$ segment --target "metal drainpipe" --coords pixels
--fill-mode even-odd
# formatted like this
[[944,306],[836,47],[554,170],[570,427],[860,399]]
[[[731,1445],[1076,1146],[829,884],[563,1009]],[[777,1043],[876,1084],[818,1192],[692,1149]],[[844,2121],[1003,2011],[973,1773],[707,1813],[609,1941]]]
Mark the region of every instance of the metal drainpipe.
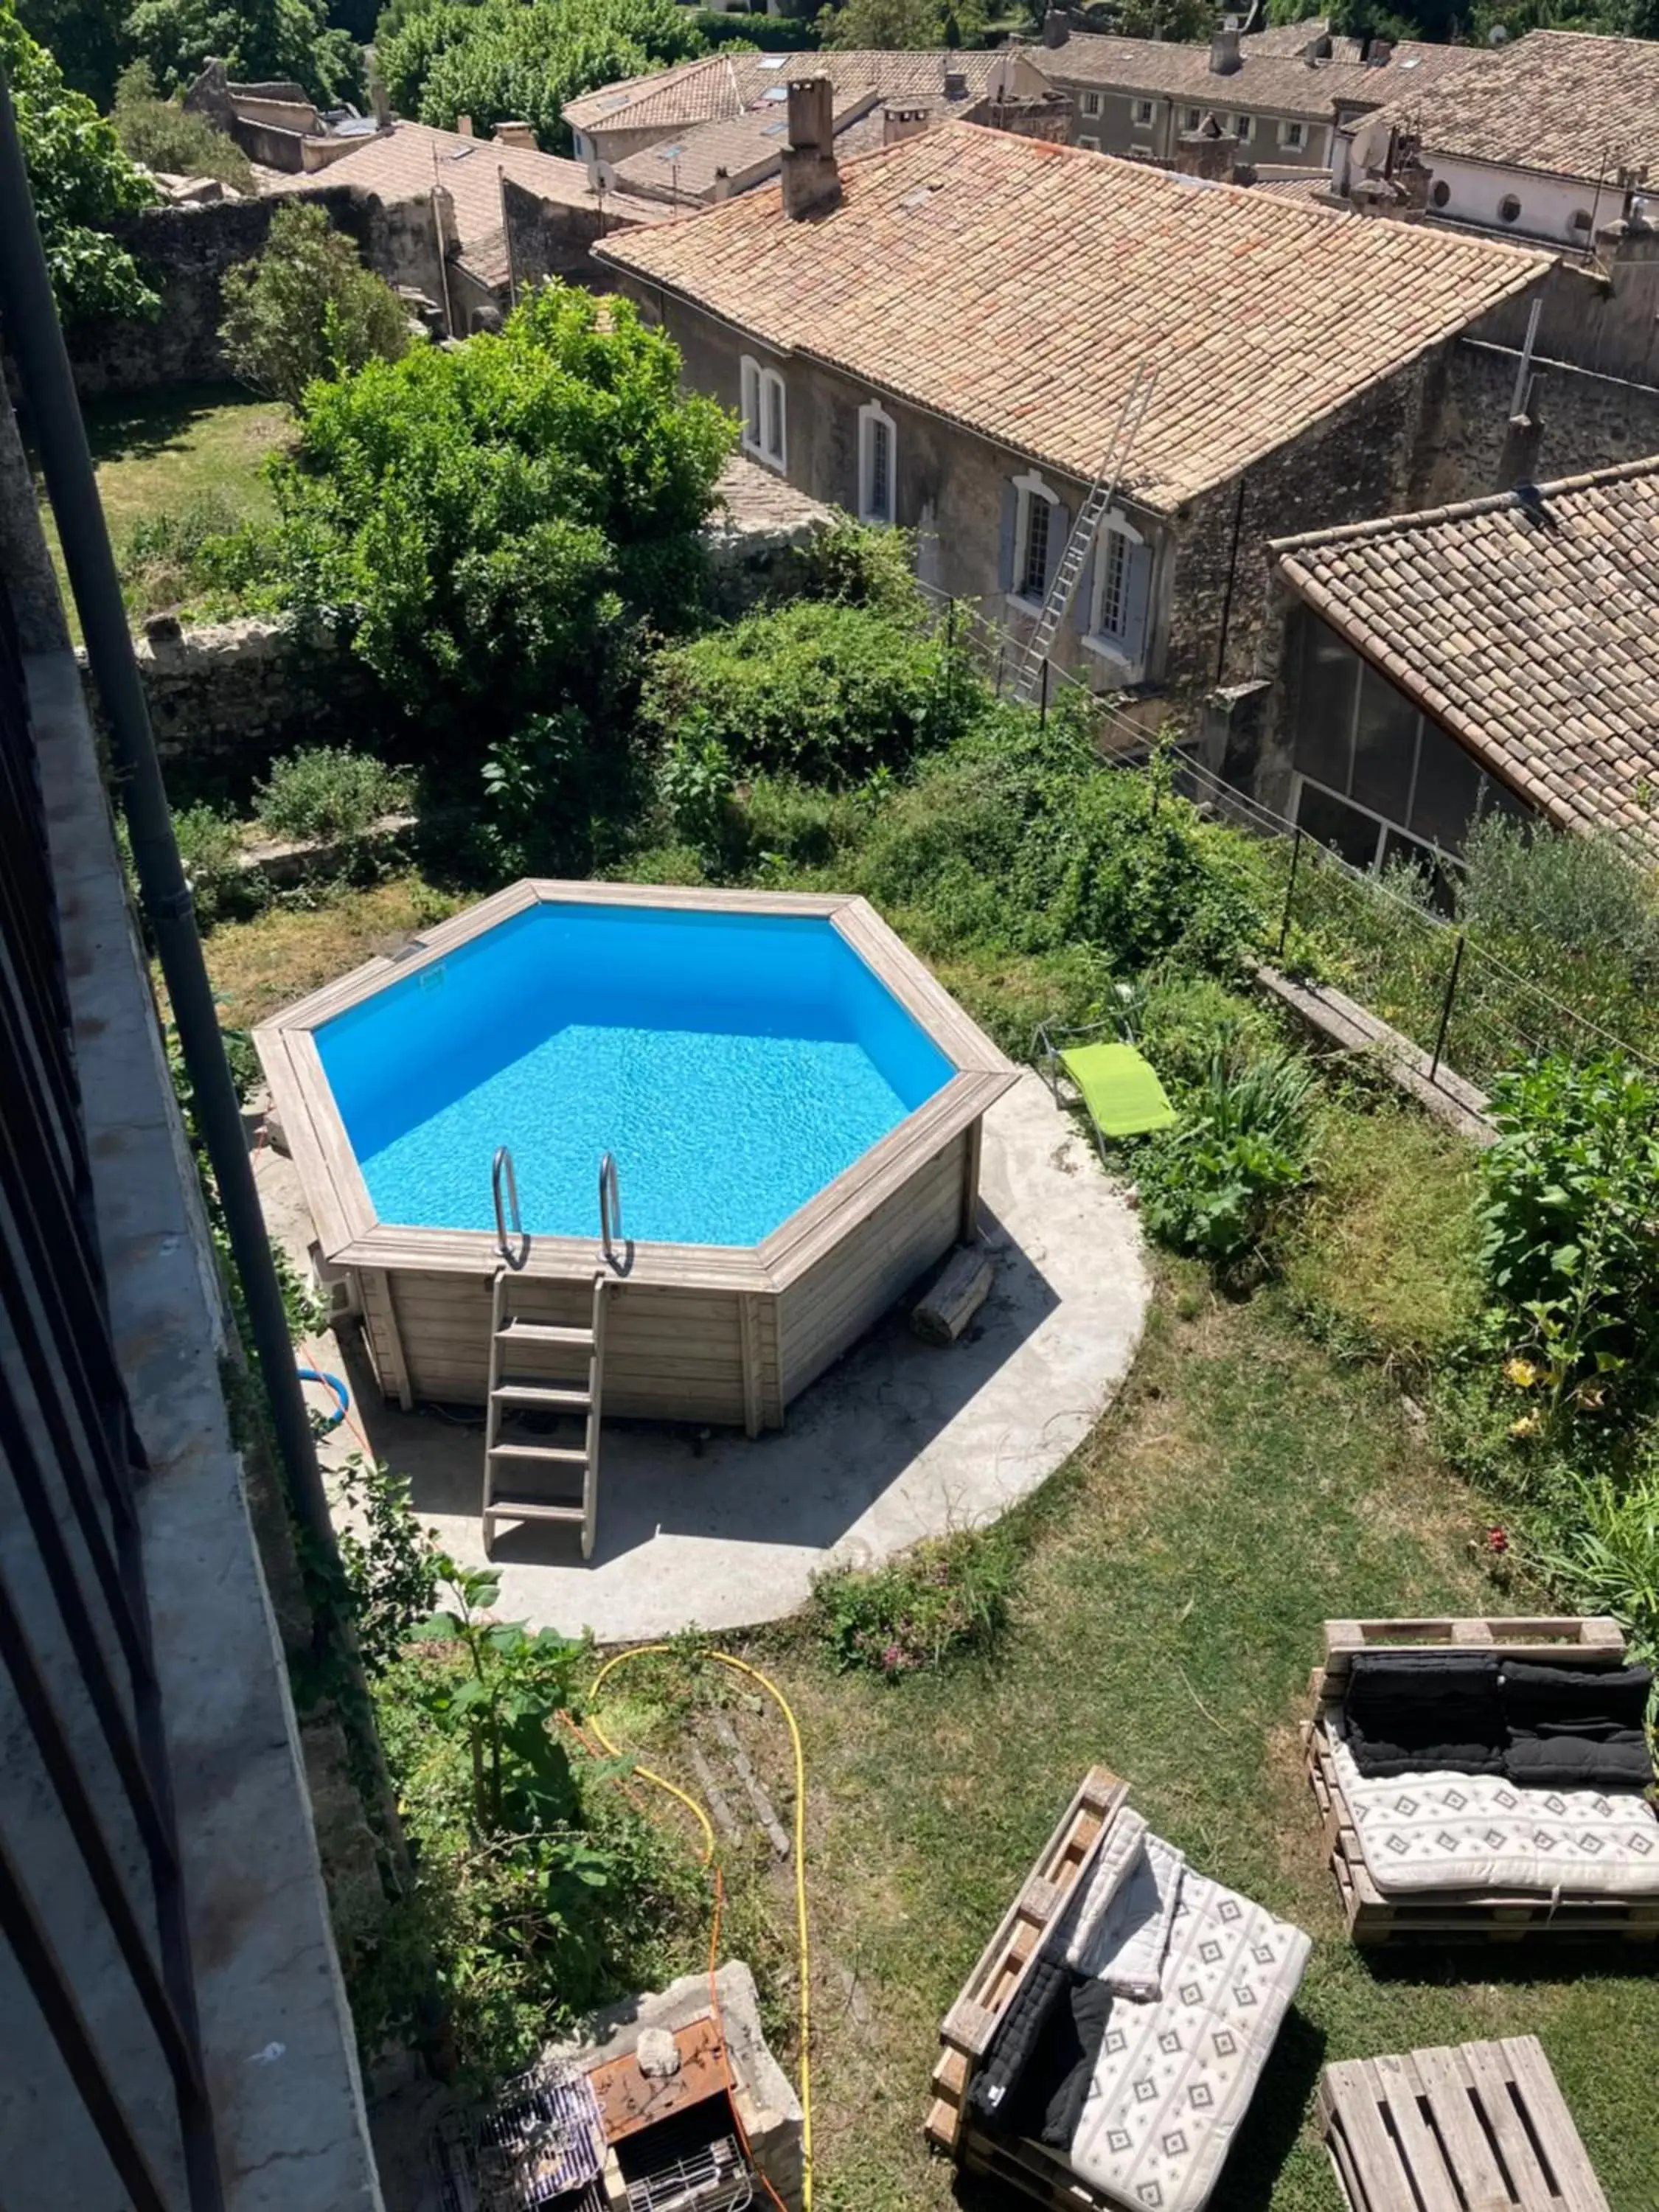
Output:
[[334,1533],[247,1148],[240,1108],[228,1065],[127,624],[110,543],[34,214],[6,72],[0,66],[0,320],[19,371],[93,672],[107,716],[143,908],[153,933],[209,1158],[216,1182],[274,1424],[290,1505],[328,1568],[338,1569]]

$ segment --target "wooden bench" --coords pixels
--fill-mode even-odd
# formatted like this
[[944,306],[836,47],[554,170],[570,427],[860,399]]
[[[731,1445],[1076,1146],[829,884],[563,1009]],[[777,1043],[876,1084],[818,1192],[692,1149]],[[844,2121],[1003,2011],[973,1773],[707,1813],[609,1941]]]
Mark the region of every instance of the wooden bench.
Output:
[[1539,2041],[1529,2036],[1331,2064],[1322,2074],[1317,2098],[1318,2121],[1340,2186],[1352,2212],[1601,2212],[1609,2209]]
[[1023,1985],[1073,1889],[1092,1863],[1102,1839],[1127,1797],[1128,1785],[1102,1766],[1091,1769],[944,2021],[941,2030],[942,2053],[933,2075],[933,2100],[925,2130],[929,2143],[974,2170],[995,2172],[1013,2186],[1038,2192],[1003,2168],[1031,2166],[1033,2179],[1044,2179],[1044,2188],[1066,2185],[1070,2203],[1084,2207],[1097,2201],[1060,2159],[1023,2160],[1027,2146],[1003,2143],[973,2129],[967,2105],[969,2082],[991,2047],[998,2026]]
[[1625,1640],[1616,1621],[1601,1617],[1327,1621],[1324,1626],[1325,1662],[1310,1678],[1316,1711],[1303,1731],[1307,1774],[1325,1831],[1326,1844],[1351,1940],[1364,1948],[1411,1941],[1515,1942],[1531,1936],[1650,1942],[1659,1940],[1659,1897],[1634,1899],[1564,1891],[1554,1899],[1538,1892],[1379,1892],[1371,1880],[1332,1756],[1331,1718],[1340,1711],[1353,1657],[1359,1651],[1382,1650],[1499,1650],[1519,1660],[1614,1668],[1626,1663]]

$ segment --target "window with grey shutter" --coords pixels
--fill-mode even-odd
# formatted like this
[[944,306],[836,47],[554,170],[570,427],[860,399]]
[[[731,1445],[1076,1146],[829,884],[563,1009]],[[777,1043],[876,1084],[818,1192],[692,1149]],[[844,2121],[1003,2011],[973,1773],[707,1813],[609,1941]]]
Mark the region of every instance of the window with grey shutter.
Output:
[[1048,574],[1051,513],[1049,501],[1034,494],[1026,495],[1026,524],[1018,596],[1040,603],[1045,597]]
[[1009,481],[1003,488],[1000,523],[998,568],[998,588],[1004,592],[1012,592],[1014,586],[1013,574],[1018,508],[1018,494],[1014,484]]

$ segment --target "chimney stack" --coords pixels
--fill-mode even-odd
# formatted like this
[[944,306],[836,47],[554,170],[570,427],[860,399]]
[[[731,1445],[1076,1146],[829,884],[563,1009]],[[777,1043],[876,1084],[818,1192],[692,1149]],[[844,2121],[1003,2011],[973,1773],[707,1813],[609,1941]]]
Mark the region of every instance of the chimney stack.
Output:
[[883,109],[883,146],[886,147],[925,132],[929,125],[928,111],[925,106],[899,106],[887,103]]
[[1064,9],[1049,6],[1045,14],[1042,29],[1042,43],[1045,48],[1054,49],[1065,46],[1069,40],[1071,25],[1069,13]]
[[1212,40],[1209,66],[1212,73],[1224,76],[1235,73],[1241,68],[1240,35],[1237,25],[1230,21],[1218,28]]
[[1206,115],[1196,131],[1182,135],[1176,143],[1175,167],[1178,173],[1215,181],[1229,181],[1232,177],[1238,145],[1236,135],[1224,130],[1214,113]]
[[469,137],[473,137],[473,124],[471,117],[467,114],[458,114],[456,120],[456,131],[459,135]]
[[787,144],[781,155],[783,208],[787,216],[796,220],[833,208],[842,198],[839,170],[833,148],[833,88],[827,75],[791,80],[788,86]]
[[537,142],[533,126],[527,122],[514,120],[497,123],[493,135],[496,143],[512,148],[536,150]]
[[368,72],[368,83],[373,114],[377,131],[386,131],[390,126],[392,119],[389,99],[385,83],[377,64],[371,64]]

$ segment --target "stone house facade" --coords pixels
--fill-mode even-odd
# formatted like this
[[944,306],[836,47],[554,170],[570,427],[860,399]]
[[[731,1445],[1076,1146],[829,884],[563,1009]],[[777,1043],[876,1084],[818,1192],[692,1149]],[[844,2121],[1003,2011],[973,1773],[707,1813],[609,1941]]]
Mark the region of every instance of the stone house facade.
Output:
[[[1513,355],[1479,339],[1486,319],[1540,289],[1547,263],[1405,225],[1365,222],[1234,187],[1200,192],[1161,173],[955,125],[842,167],[817,143],[804,82],[781,196],[763,190],[684,223],[599,246],[619,284],[683,349],[685,380],[733,410],[745,452],[814,497],[916,533],[919,578],[936,592],[968,602],[1017,649],[1029,635],[1139,364],[1164,363],[1121,482],[1049,657],[1101,691],[1136,694],[1146,718],[1194,718],[1213,691],[1250,683],[1261,623],[1261,548],[1267,540],[1494,488],[1509,442]],[[1612,441],[1652,419],[1638,409],[1558,433],[1572,468],[1621,457]],[[1047,303],[1039,336],[1018,342],[1027,301]]]

